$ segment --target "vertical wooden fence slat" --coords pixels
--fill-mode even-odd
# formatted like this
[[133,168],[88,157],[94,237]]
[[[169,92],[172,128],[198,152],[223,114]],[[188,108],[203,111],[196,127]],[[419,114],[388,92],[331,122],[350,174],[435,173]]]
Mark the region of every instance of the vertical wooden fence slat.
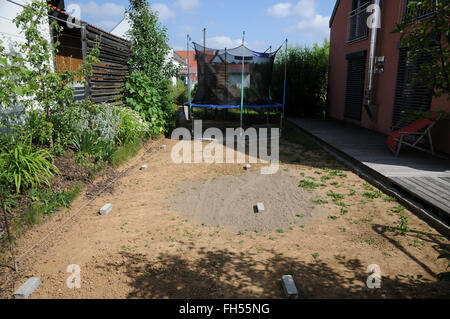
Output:
[[[87,36],[86,25],[84,22],[81,27],[81,37],[82,51],[82,55],[83,61],[85,61],[88,54]],[[86,77],[87,84],[85,86],[85,97],[87,98],[91,97],[90,80],[90,76]]]

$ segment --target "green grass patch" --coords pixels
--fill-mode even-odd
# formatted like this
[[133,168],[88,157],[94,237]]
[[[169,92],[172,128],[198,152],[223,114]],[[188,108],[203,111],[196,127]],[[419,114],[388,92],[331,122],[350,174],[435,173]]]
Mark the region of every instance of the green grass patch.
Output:
[[369,192],[365,192],[364,191],[363,196],[367,198],[372,199],[380,198],[382,196],[382,192],[378,190],[376,191]]
[[328,204],[328,202],[329,201],[320,199],[318,200],[314,200],[313,203],[320,205]]
[[301,180],[299,183],[299,187],[301,187],[305,189],[309,189],[310,190],[318,188],[321,185],[319,184],[309,180]]
[[[24,211],[24,212],[12,221],[10,227],[12,238],[16,239],[23,233],[25,229],[39,223],[45,215],[48,215],[59,210],[64,207],[69,208],[74,199],[80,194],[83,188],[83,183],[77,183],[69,189],[57,192],[50,189],[42,190],[36,189],[30,191],[30,199],[31,203]],[[1,241],[0,247],[0,251],[3,251],[7,246],[7,236],[4,236]]]
[[130,158],[134,156],[138,153],[142,146],[142,142],[140,140],[136,140],[125,144],[121,146],[115,151],[111,157],[111,162],[114,167],[118,167],[125,162]]
[[333,200],[340,200],[345,198],[345,196],[341,194],[333,192],[332,190],[331,190],[327,192],[327,195],[333,198]]

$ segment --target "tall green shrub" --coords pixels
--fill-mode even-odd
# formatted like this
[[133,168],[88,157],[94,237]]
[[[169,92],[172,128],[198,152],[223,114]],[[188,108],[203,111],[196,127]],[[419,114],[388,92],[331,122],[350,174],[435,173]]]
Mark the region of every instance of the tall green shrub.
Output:
[[152,134],[159,134],[168,130],[174,121],[175,117],[171,95],[169,90],[170,80],[176,73],[176,69],[172,62],[168,60],[170,49],[168,42],[167,29],[161,25],[158,19],[158,14],[152,10],[149,4],[146,0],[130,0],[130,5],[127,14],[131,27],[127,35],[131,42],[132,48],[132,53],[128,62],[130,70],[130,75],[127,80],[126,87],[127,96],[126,100],[129,105],[141,115],[144,119],[150,123],[150,130]]
[[[315,44],[312,48],[304,47],[292,47],[288,48],[287,61],[287,77],[286,100],[286,114],[292,116],[308,116],[321,115],[326,111],[327,105],[328,69],[329,47],[329,43],[326,38],[322,46]],[[282,102],[283,98],[284,75],[286,55],[284,51],[279,53],[275,62],[274,66],[272,82],[272,96],[275,101]]]
[[[63,27],[56,20],[48,18],[49,9],[45,0],[32,0],[13,21],[17,27],[22,31],[25,41],[16,45],[17,54],[7,54],[4,49],[0,46],[0,63],[3,69],[0,73],[0,104],[4,107],[14,107],[18,104],[22,104],[28,107],[41,107],[44,112],[43,117],[37,117],[33,120],[38,120],[53,133],[48,135],[48,141],[32,138],[44,144],[49,142],[53,145],[54,135],[58,134],[59,130],[53,128],[60,123],[59,119],[53,115],[62,113],[76,105],[73,99],[73,84],[77,78],[83,79],[92,71],[92,63],[96,62],[99,52],[98,48],[94,48],[83,62],[82,66],[77,72],[69,71],[55,71],[54,66],[54,57],[58,50],[60,43],[58,39]],[[42,30],[45,30],[48,25],[53,32],[54,41],[50,41]]]

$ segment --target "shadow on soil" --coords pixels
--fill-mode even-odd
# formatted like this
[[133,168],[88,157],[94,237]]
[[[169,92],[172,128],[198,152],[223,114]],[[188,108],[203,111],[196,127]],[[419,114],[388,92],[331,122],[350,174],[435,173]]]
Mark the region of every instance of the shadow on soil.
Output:
[[160,254],[155,261],[150,261],[145,255],[122,252],[123,264],[107,264],[104,270],[123,270],[131,280],[132,291],[127,298],[174,298],[178,299],[227,298],[284,298],[280,278],[286,274],[292,274],[299,290],[301,298],[448,298],[450,282],[433,282],[420,277],[397,276],[393,278],[382,278],[382,288],[373,290],[366,287],[367,276],[366,267],[362,265],[358,259],[349,259],[344,256],[335,257],[345,270],[338,273],[319,259],[312,263],[303,263],[289,257],[281,256],[270,250],[265,251],[270,256],[262,261],[257,261],[252,253],[236,253],[226,250],[208,251],[200,248],[198,259],[192,261],[180,255]]

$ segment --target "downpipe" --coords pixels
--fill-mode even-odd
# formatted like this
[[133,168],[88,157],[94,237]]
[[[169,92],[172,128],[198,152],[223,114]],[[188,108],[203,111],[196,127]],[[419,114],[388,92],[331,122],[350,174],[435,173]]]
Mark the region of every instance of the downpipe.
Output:
[[379,24],[381,20],[380,0],[374,0],[373,5],[368,7],[373,9],[374,13],[370,16],[368,21],[367,21],[370,26],[371,32],[371,36],[369,54],[369,61],[368,84],[365,93],[365,102],[364,106],[369,117],[372,122],[377,121],[371,109],[372,107],[376,109],[376,105],[374,102],[373,94],[375,67],[375,53],[376,49]]

